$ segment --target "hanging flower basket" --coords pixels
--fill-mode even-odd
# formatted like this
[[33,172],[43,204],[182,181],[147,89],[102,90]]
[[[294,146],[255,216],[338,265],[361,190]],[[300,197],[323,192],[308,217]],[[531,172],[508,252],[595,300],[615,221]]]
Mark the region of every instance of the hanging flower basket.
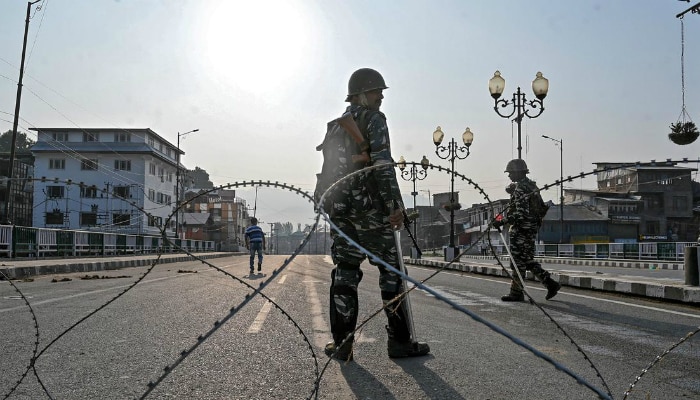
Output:
[[680,121],[679,122],[670,124],[671,133],[668,134],[669,139],[674,143],[680,145],[686,145],[692,143],[700,136],[700,132],[694,123],[690,121],[686,122]]

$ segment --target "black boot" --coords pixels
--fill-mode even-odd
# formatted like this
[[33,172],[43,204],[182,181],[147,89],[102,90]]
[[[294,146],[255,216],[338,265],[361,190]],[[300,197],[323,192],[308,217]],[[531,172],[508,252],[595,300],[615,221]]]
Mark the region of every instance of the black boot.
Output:
[[522,292],[518,293],[514,292],[511,291],[509,294],[501,297],[501,300],[505,302],[519,302],[524,301],[524,295]]
[[402,341],[397,339],[392,329],[387,325],[388,338],[387,345],[388,354],[390,358],[395,358],[414,357],[427,355],[430,352],[430,348],[428,344],[424,342],[420,342],[408,339]]
[[349,338],[344,344],[340,345],[333,341],[327,343],[324,349],[324,353],[329,357],[344,361],[351,361],[353,357],[353,338]]
[[[501,297],[501,300],[505,302],[519,302],[524,301],[523,286],[518,282],[512,279],[509,294]],[[524,271],[522,271],[524,277]]]
[[547,289],[547,293],[545,297],[546,300],[550,300],[552,298],[557,294],[561,287],[561,285],[550,277],[548,276],[544,281],[544,283]]

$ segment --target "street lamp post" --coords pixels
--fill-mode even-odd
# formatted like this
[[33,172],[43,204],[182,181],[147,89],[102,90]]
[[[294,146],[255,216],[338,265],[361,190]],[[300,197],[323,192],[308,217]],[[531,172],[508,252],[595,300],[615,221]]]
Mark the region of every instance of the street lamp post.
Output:
[[454,197],[454,163],[455,159],[466,159],[470,154],[470,147],[473,141],[473,134],[468,127],[462,135],[464,146],[458,146],[456,141],[452,138],[447,146],[441,146],[444,135],[439,125],[433,134],[433,141],[436,147],[436,155],[442,159],[449,159],[451,164],[451,184],[449,209],[450,213],[450,239],[449,246],[445,254],[445,261],[451,262],[456,256],[455,247],[454,216],[454,210],[460,208],[459,203],[456,203]]
[[[494,109],[497,114],[504,118],[509,118],[518,113],[514,119],[517,123],[518,143],[518,158],[522,159],[521,148],[521,124],[523,116],[533,119],[541,115],[544,110],[543,101],[547,94],[549,85],[548,79],[544,78],[541,72],[537,72],[536,77],[532,83],[532,89],[537,99],[533,100],[527,101],[525,97],[525,93],[522,93],[520,87],[518,87],[511,100],[500,99],[505,87],[505,80],[497,70],[494,75],[489,81],[489,90],[494,100]],[[500,113],[499,108],[504,108],[513,104],[513,109],[509,114]]]
[[[400,170],[402,179],[413,182],[413,190],[411,194],[413,197],[413,209],[414,213],[417,212],[416,205],[416,197],[418,193],[416,189],[416,180],[424,180],[427,176],[427,170],[429,166],[429,161],[424,155],[420,163],[422,170],[416,169],[416,163],[412,163],[409,170],[405,170],[406,166],[406,161],[402,155],[397,163]],[[413,225],[413,236],[417,241],[417,220],[414,220]],[[420,258],[420,250],[415,246],[415,254],[412,254],[413,258]]]
[[549,139],[555,142],[559,146],[560,150],[560,242],[558,243],[563,244],[564,226],[564,205],[563,182],[563,139],[557,139],[550,137],[546,135],[542,135],[543,138]]
[[176,194],[175,192],[176,200],[176,221],[175,230],[176,238],[180,238],[179,234],[180,232],[179,228],[180,200],[180,171],[181,167],[180,158],[180,137],[186,136],[186,135],[191,133],[198,132],[199,128],[182,133],[178,132],[177,135],[177,150],[176,183]]

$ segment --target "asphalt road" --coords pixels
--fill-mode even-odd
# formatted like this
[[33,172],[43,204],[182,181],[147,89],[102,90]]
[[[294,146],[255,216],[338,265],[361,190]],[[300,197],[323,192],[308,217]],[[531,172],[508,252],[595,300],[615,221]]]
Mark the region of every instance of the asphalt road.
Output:
[[[105,279],[80,279],[85,273],[39,276],[30,281],[0,282],[0,399],[128,399],[132,398],[181,399],[589,399],[599,397],[587,385],[621,400],[631,384],[659,355],[663,358],[639,379],[628,399],[676,399],[700,397],[700,351],[696,334],[664,356],[664,352],[700,325],[700,309],[692,306],[565,288],[552,301],[544,301],[544,289],[535,282],[528,288],[543,309],[527,303],[502,303],[498,298],[507,291],[508,282],[503,278],[443,271],[426,282],[432,292],[416,291],[412,296],[417,335],[431,345],[431,356],[393,361],[386,356],[385,316],[370,317],[381,307],[376,268],[366,264],[360,289],[361,321],[368,319],[358,336],[353,363],[329,361],[321,349],[330,338],[327,315],[330,260],[323,256],[299,256],[277,275],[271,269],[285,261],[283,256],[266,256],[263,275],[249,276],[246,256],[209,260],[242,282],[199,262],[161,264],[144,276],[147,266],[91,273]],[[409,267],[411,276],[422,280],[434,270]],[[277,307],[240,282],[256,287],[267,281],[263,291]],[[38,330],[38,356],[35,371],[29,367]]]

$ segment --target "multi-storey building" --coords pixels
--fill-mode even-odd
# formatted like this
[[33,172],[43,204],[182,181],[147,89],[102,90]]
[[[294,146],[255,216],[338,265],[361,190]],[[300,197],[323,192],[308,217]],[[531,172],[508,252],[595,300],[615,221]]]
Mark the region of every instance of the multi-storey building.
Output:
[[[41,179],[34,184],[34,205],[33,226],[69,229],[87,229],[135,234],[159,234],[162,227],[174,210],[176,185],[176,174],[183,152],[159,135],[150,129],[84,128],[30,128],[37,133],[37,142],[30,148],[35,158],[35,177]],[[171,218],[167,231],[169,235],[174,234],[175,218]]]
[[[674,241],[693,241],[697,238],[698,224],[693,212],[694,192],[694,183],[690,174],[698,169],[677,166],[675,162],[665,162],[634,165],[619,163],[597,162],[597,190],[564,189],[566,202],[570,204],[585,204],[607,219],[608,223],[607,235],[610,241],[618,241],[629,242],[651,240]],[[569,221],[565,214],[565,222]]]
[[[205,227],[206,231],[205,240],[211,240],[217,242],[217,249],[225,251],[238,251],[239,247],[244,245],[244,232],[249,223],[249,216],[245,200],[236,197],[235,190],[219,189],[209,191],[193,189],[185,193],[186,203],[184,209],[190,213],[200,213],[210,215],[209,224]],[[194,237],[185,236],[189,239]]]

